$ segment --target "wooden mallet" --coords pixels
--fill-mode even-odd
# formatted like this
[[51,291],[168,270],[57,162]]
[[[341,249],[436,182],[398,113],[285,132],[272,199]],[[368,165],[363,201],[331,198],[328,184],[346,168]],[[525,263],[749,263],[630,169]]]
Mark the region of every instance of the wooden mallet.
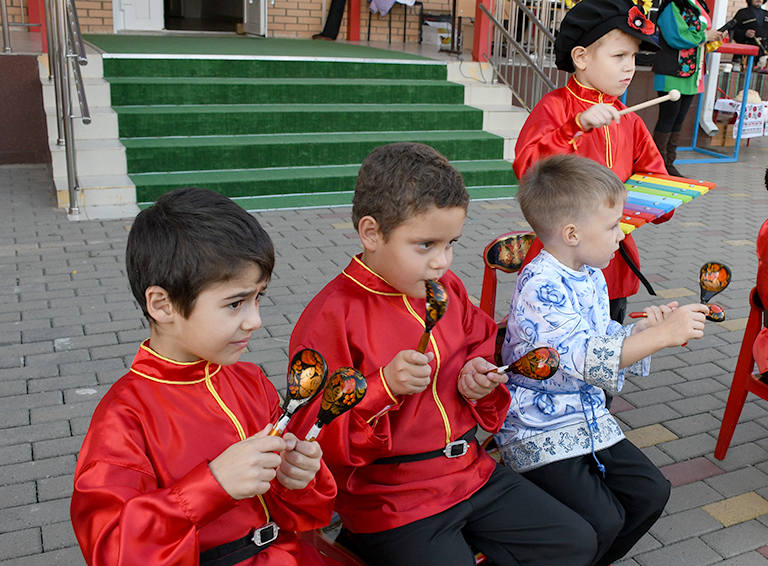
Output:
[[624,109],[618,112],[620,117],[628,113],[633,112],[658,104],[665,102],[669,100],[674,102],[680,99],[681,95],[679,91],[675,89],[671,89],[666,95],[649,100]]

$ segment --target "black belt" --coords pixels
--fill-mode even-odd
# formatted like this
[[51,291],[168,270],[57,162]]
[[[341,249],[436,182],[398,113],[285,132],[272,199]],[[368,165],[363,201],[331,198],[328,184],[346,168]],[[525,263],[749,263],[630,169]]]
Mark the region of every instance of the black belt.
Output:
[[427,452],[417,454],[396,456],[380,458],[372,462],[372,464],[395,464],[419,461],[430,459],[441,456],[452,458],[463,456],[468,451],[469,445],[469,441],[473,439],[478,427],[476,424],[471,430],[464,434],[461,438],[450,443],[443,448]]
[[214,547],[200,554],[200,566],[233,566],[257,554],[271,545],[278,535],[279,528],[273,521],[252,531],[240,539]]

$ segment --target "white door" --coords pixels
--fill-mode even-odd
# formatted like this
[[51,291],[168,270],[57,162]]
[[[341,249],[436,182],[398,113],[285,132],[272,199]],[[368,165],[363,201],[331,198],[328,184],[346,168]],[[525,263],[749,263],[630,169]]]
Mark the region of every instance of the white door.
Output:
[[113,4],[115,8],[115,30],[146,31],[156,31],[164,29],[164,4],[163,0],[120,0]]
[[244,15],[243,19],[244,31],[250,35],[266,36],[267,32],[267,0],[244,0]]

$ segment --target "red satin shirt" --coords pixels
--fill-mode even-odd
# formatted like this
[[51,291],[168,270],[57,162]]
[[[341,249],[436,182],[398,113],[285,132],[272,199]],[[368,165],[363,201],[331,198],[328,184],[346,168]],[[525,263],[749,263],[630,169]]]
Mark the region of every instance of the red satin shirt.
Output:
[[[406,396],[393,396],[380,372],[401,350],[415,350],[424,331],[425,299],[414,299],[400,293],[362,263],[358,256],[310,302],[297,323],[291,337],[290,353],[309,346],[325,356],[331,371],[343,366],[353,366],[365,375],[368,385],[367,393],[359,405],[323,428],[318,439],[323,448],[325,461],[331,469],[340,487],[335,506],[347,528],[356,533],[380,532],[437,514],[468,498],[485,484],[497,463],[473,442],[465,456],[452,459],[441,456],[423,461],[398,464],[372,464],[377,458],[421,453],[444,448],[447,443],[460,438],[477,424],[489,432],[496,432],[503,422],[510,400],[509,391],[501,385],[476,403],[466,401],[457,390],[459,373],[469,359],[479,356],[492,361],[495,344],[496,326],[490,317],[471,304],[461,281],[450,271],[441,279],[449,294],[447,313],[435,324],[428,349],[435,353],[431,384],[424,392]],[[316,402],[294,415],[294,425],[304,432],[315,422],[320,402]]]
[[275,389],[257,366],[245,362],[222,367],[205,361],[178,363],[160,357],[143,343],[128,373],[113,385],[97,407],[78,458],[71,507],[72,524],[87,563],[92,566],[145,565],[198,565],[200,552],[240,538],[267,522],[267,515],[280,526],[279,538],[268,548],[242,564],[285,566],[296,565],[337,564],[320,556],[312,546],[298,539],[294,531],[309,530],[329,524],[336,488],[328,469],[323,465],[313,481],[303,490],[288,490],[273,479],[272,487],[264,496],[237,501],[230,497],[211,474],[208,463],[235,442],[255,434],[280,416],[279,399]]
[[[515,149],[514,172],[520,180],[537,159],[556,154],[573,153],[592,159],[612,169],[621,180],[625,181],[635,173],[667,173],[663,160],[644,122],[634,112],[622,116],[619,123],[613,122],[607,126],[582,132],[576,120],[577,115],[598,103],[612,105],[620,110],[626,107],[617,98],[582,85],[573,76],[566,86],[546,94],[534,108],[521,131]],[[623,259],[618,254],[603,271],[611,299],[633,296],[639,290],[639,281]],[[626,250],[636,265],[640,267],[639,256],[632,235],[628,234],[623,243]],[[537,238],[526,259],[525,265],[543,248]],[[656,220],[660,222],[668,220],[673,214],[668,214]]]

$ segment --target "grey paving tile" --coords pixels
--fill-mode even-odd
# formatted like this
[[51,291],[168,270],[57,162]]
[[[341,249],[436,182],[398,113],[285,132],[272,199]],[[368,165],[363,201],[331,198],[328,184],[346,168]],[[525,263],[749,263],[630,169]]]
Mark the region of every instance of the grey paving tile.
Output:
[[679,400],[668,403],[667,406],[672,410],[681,415],[686,416],[699,414],[718,409],[724,406],[724,402],[713,395],[700,395],[693,397],[685,397]]
[[42,552],[42,542],[41,533],[39,528],[28,528],[10,533],[4,533],[0,534],[0,560],[4,560],[21,557],[28,557]]
[[724,557],[729,558],[737,555],[749,550],[753,550],[764,546],[768,540],[768,527],[756,521],[750,521],[726,528],[714,533],[707,534],[702,536],[700,539],[717,552]]
[[768,566],[768,558],[758,552],[748,552],[721,562],[722,566]]
[[755,443],[746,443],[736,446],[730,446],[724,459],[722,460],[716,460],[713,455],[710,458],[715,464],[725,471],[732,471],[759,464],[768,462],[768,450],[764,449]]
[[699,508],[705,505],[719,501],[725,498],[720,493],[703,481],[698,481],[693,483],[673,488],[671,492],[670,498],[665,508],[666,512],[671,515],[690,509]]
[[664,426],[680,437],[693,435],[706,432],[719,430],[721,422],[710,414],[705,413],[703,414],[698,414],[683,418],[664,422]]
[[750,466],[709,478],[704,481],[726,498],[735,496],[768,486],[768,475],[755,467]]
[[664,443],[659,448],[671,456],[677,462],[705,455],[713,451],[716,443],[715,439],[707,434],[699,434],[695,435]]
[[687,539],[721,529],[723,525],[705,511],[700,508],[697,508],[670,515],[665,516],[659,519],[649,532],[656,539],[665,545],[678,542]]
[[642,566],[668,566],[673,564],[686,565],[706,566],[720,562],[722,558],[720,555],[698,538],[692,538],[684,541],[667,545],[659,549],[633,557]]

